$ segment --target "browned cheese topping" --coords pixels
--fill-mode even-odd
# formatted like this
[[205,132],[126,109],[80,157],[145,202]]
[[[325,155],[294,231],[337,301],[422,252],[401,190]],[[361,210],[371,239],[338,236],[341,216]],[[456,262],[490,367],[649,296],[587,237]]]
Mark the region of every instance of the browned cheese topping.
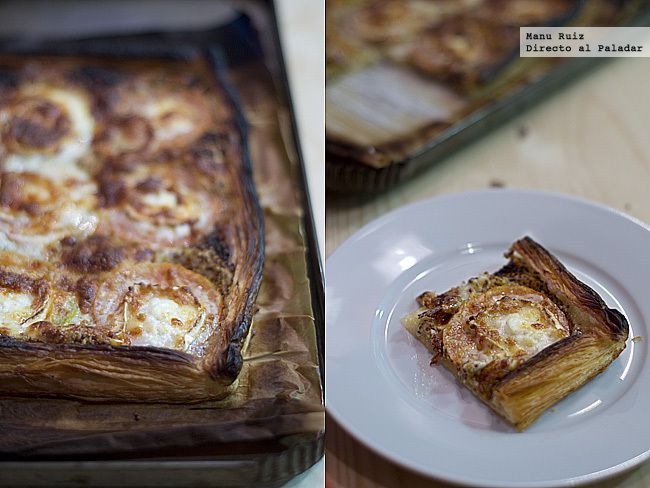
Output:
[[186,249],[194,246],[199,254],[226,214],[229,188],[224,157],[228,140],[222,129],[232,115],[229,105],[224,105],[207,78],[157,66],[124,65],[119,67],[40,59],[23,64],[17,61],[2,64],[0,85],[0,333],[25,341],[151,346],[190,351],[194,340],[216,331],[223,314],[221,293],[228,288],[228,249],[211,250],[225,260],[211,260],[221,267],[216,272],[193,271],[180,264],[162,262],[171,257],[187,266],[197,260],[183,259]]

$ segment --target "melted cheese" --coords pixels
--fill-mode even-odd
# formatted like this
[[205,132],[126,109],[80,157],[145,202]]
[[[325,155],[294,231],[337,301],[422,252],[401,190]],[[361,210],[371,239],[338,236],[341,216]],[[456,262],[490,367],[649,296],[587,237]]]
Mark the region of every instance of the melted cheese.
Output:
[[[38,96],[56,105],[62,109],[71,123],[71,131],[58,142],[56,153],[50,154],[41,148],[27,149],[7,154],[4,165],[5,171],[37,173],[57,181],[64,181],[68,179],[84,180],[88,179],[88,173],[76,164],[88,151],[93,137],[94,121],[87,98],[82,92],[51,87],[45,84],[35,84],[21,88],[21,93],[25,96]],[[8,119],[12,114],[5,113],[3,118]]]
[[127,297],[124,309],[124,319],[125,323],[124,332],[127,342],[132,345],[143,345],[185,350],[192,338],[191,330],[201,325],[204,315],[203,309],[196,299],[188,289],[177,287],[169,289],[163,289],[157,286],[137,286]]
[[464,369],[475,371],[494,361],[507,360],[512,368],[528,359],[559,340],[569,335],[569,328],[565,315],[547,297],[526,287],[515,285],[506,285],[496,287],[474,296],[464,303],[460,311],[452,317],[443,334],[443,342],[451,360]]
[[[43,257],[46,247],[67,235],[83,238],[94,232],[98,223],[98,218],[95,212],[96,200],[96,185],[90,182],[84,183],[69,183],[65,189],[39,174],[31,173],[3,173],[0,177],[11,180],[12,189],[4,192],[7,205],[0,205],[0,250],[8,250],[18,252],[30,257]],[[36,209],[29,213],[29,205]]]
[[501,313],[487,314],[484,324],[486,328],[497,333],[498,340],[493,341],[494,345],[500,349],[507,355],[515,355],[522,351],[529,355],[535,354],[558,340],[562,335],[562,328],[552,314],[544,313],[544,309],[529,303],[524,302],[517,304],[517,310],[509,313]]
[[[100,231],[116,233],[120,238],[133,242],[145,242],[150,246],[187,245],[194,234],[209,229],[214,223],[222,207],[220,199],[210,190],[201,185],[187,169],[172,162],[163,164],[141,164],[132,172],[121,176],[127,197],[117,205],[102,210],[101,227]],[[156,181],[150,186],[146,185],[148,181]]]
[[9,221],[6,214],[0,212],[0,251],[9,251],[16,252],[31,258],[46,259],[48,248],[66,236],[75,236],[82,239],[91,234],[98,224],[98,218],[94,213],[78,208],[74,205],[66,205],[58,215],[55,223],[60,225],[56,229],[36,228],[30,228],[34,233],[21,232],[20,222],[30,222],[25,218],[9,216]]
[[169,140],[181,135],[189,133],[193,130],[195,125],[194,118],[197,116],[192,112],[197,112],[201,109],[191,105],[176,97],[169,96],[158,100],[152,100],[142,107],[142,114],[153,122],[156,140]]
[[176,207],[178,203],[178,198],[176,194],[172,192],[165,190],[161,190],[154,193],[148,193],[142,196],[141,200],[146,206],[151,207],[158,207],[162,209],[172,209]]
[[27,262],[22,256],[11,253],[0,253],[0,260],[2,276],[2,284],[0,284],[0,333],[16,337],[20,337],[29,325],[44,318],[51,299],[51,290],[49,286],[37,270],[40,264],[30,265],[34,273],[25,274],[21,269]]
[[[181,169],[172,162],[162,165],[141,165],[133,172],[124,177],[129,196],[124,203],[126,212],[135,220],[149,221],[156,224],[175,225],[204,221],[207,217],[206,212],[214,199],[210,192],[206,190],[196,183],[192,174]],[[151,178],[159,182],[155,188],[141,190],[141,185]]]
[[177,147],[189,144],[201,135],[211,122],[212,113],[208,105],[207,99],[198,91],[184,89],[180,91],[167,87],[150,86],[147,81],[143,82],[123,93],[118,102],[113,108],[116,114],[122,117],[140,117],[145,119],[152,131],[152,140],[147,142],[149,150],[157,151],[164,148]]
[[0,329],[4,330],[4,333],[15,337],[21,334],[29,322],[29,319],[34,316],[36,312],[34,308],[35,297],[28,293],[11,291],[4,289],[0,289]]
[[103,233],[111,232],[117,235],[123,240],[129,242],[142,243],[146,243],[149,248],[153,249],[157,249],[168,246],[181,246],[188,245],[192,236],[192,226],[186,223],[175,225],[168,225],[164,223],[158,223],[146,220],[142,220],[142,217],[131,212],[125,212],[119,209],[105,212],[100,220],[98,232]]

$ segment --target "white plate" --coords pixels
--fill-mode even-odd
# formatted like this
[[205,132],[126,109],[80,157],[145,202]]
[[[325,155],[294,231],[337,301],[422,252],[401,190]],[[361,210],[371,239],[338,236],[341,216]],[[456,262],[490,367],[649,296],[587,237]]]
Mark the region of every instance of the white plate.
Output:
[[[517,190],[492,189],[448,195],[418,202],[384,215],[352,235],[326,261],[326,406],[330,414],[365,445],[403,466],[439,480],[472,486],[533,487],[567,486],[599,480],[639,464],[650,456],[650,369],[644,367],[650,344],[650,228],[613,209],[581,199],[548,193]],[[506,262],[503,254],[511,243],[527,234],[552,252],[580,279],[596,290],[609,305],[625,313],[631,327],[626,349],[605,372],[549,410],[523,433],[515,431],[456,382],[441,366],[429,366],[430,353],[401,327],[400,317],[416,308],[415,297],[426,289],[441,292],[483,271],[495,271]]]

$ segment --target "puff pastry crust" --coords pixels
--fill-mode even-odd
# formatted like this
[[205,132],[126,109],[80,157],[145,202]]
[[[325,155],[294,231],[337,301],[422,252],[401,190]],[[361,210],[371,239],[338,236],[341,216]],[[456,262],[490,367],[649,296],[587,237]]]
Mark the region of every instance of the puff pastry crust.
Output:
[[625,347],[629,329],[627,318],[617,310],[609,308],[597,293],[570,273],[553,255],[528,236],[513,243],[506,256],[510,261],[494,274],[484,273],[443,293],[424,292],[416,299],[422,308],[402,318],[402,323],[433,355],[432,364],[440,363],[453,372],[458,379],[481,400],[518,429],[525,430],[547,409],[604,371]]
[[236,386],[262,272],[264,258],[263,221],[247,159],[241,121],[232,100],[210,64],[201,58],[187,61],[2,55],[0,59],[0,395],[68,397],[91,401],[190,402],[226,397]]

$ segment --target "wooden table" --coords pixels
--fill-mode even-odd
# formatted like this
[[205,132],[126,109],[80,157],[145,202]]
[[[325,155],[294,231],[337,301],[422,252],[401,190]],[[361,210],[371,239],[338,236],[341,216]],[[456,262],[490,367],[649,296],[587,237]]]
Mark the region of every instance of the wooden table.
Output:
[[[486,188],[497,185],[512,188],[538,189],[569,194],[600,202],[625,212],[650,224],[650,98],[645,91],[650,77],[650,59],[646,58],[608,60],[567,87],[470,146],[431,167],[414,179],[375,198],[326,196],[326,256],[359,228],[388,211],[418,200],[457,191]],[[374,453],[351,436],[329,416],[327,420],[326,449],[326,484],[328,488],[375,487],[398,488],[417,488],[446,486],[404,469]],[[623,475],[592,486],[637,488],[650,486],[650,461]]]

